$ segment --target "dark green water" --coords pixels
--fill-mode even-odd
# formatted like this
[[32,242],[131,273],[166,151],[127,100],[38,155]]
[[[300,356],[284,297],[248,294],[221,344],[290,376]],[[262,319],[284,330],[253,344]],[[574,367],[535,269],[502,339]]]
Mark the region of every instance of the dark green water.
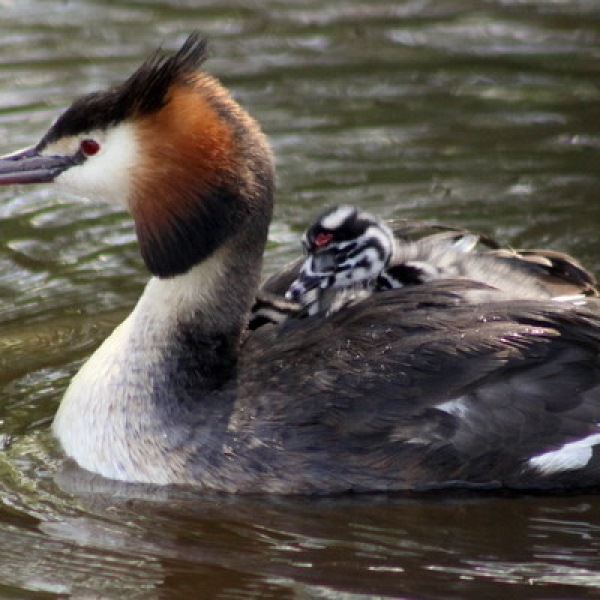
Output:
[[[174,49],[194,27],[211,38],[213,58],[207,66],[263,124],[277,154],[279,178],[278,205],[266,259],[268,273],[297,254],[303,228],[323,207],[338,203],[358,204],[386,217],[436,218],[491,233],[517,247],[550,247],[571,253],[600,275],[600,4],[595,0],[483,0],[194,2],[21,0],[0,3],[0,153],[33,143],[70,99],[123,78],[159,44]],[[56,598],[260,598],[361,600],[369,598],[596,598],[600,592],[600,501],[596,495],[516,498],[453,496],[302,499],[208,497],[132,491],[54,473],[62,463],[47,428],[71,374],[135,303],[145,280],[128,216],[102,205],[58,196],[51,188],[0,189],[0,598]]]

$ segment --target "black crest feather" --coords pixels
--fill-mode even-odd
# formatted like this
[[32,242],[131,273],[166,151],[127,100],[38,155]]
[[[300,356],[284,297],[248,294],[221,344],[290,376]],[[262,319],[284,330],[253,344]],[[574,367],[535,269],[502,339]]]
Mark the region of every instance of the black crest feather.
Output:
[[142,64],[126,81],[107,90],[96,92],[82,97],[75,101],[58,119],[40,142],[40,147],[64,137],[107,128],[132,117],[153,113],[163,107],[166,102],[169,89],[175,84],[185,84],[199,69],[207,57],[207,43],[198,33],[194,32],[186,40],[178,52],[170,56],[164,56],[159,50]]

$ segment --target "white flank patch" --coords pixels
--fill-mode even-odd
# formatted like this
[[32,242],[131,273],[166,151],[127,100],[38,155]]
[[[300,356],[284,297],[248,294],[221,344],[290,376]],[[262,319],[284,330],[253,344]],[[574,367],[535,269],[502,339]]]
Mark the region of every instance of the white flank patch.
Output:
[[436,405],[435,409],[436,408],[454,416],[458,418],[465,418],[469,410],[464,397],[460,397],[453,400],[447,401],[443,403]]
[[585,467],[591,458],[594,446],[600,443],[600,434],[593,434],[574,442],[568,443],[556,450],[544,453],[529,459],[529,465],[535,468],[543,474],[577,469]]
[[555,296],[551,299],[558,302],[572,303],[577,306],[585,306],[587,303],[587,297],[583,294],[573,294],[571,295]]

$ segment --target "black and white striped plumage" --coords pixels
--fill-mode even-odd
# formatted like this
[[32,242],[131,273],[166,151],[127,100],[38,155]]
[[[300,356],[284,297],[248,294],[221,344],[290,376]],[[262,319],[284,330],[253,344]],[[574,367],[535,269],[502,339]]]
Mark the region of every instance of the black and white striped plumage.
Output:
[[[384,273],[393,255],[395,242],[392,231],[383,223],[368,213],[349,206],[341,206],[330,209],[320,216],[304,235],[303,242],[306,258],[297,277],[285,294],[286,299],[300,303],[309,316],[323,311],[328,312],[350,301],[356,296],[360,297],[367,293],[402,286],[399,282]],[[327,291],[333,291],[338,300],[328,296]]]
[[249,328],[254,329],[268,323],[281,323],[287,319],[318,315],[325,316],[366,298],[373,293],[426,283],[433,280],[464,278],[487,284],[510,294],[515,298],[544,299],[575,299],[581,296],[597,296],[594,277],[569,255],[547,250],[513,250],[500,248],[495,239],[439,224],[400,221],[390,222],[391,227],[370,213],[351,206],[338,206],[329,209],[317,218],[304,234],[302,241],[306,256],[266,282],[259,294],[251,314]]
[[402,270],[388,269],[396,244],[392,230],[382,221],[368,213],[352,206],[340,206],[327,209],[306,231],[301,242],[305,252],[305,259],[291,270],[296,276],[289,284],[283,299],[279,293],[270,293],[265,289],[261,290],[252,309],[248,329],[255,329],[267,323],[280,323],[287,319],[330,314],[354,302],[364,299],[372,293],[401,287],[407,283],[418,283],[415,278],[420,270],[406,266]]

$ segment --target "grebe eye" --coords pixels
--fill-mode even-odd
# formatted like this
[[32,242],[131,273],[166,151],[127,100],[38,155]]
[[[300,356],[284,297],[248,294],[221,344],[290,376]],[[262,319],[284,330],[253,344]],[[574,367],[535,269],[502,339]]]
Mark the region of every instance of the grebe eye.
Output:
[[313,242],[313,247],[319,248],[327,245],[334,237],[332,233],[328,233],[320,232],[315,238]]
[[87,156],[91,156],[96,154],[100,149],[100,144],[96,141],[92,139],[85,139],[80,142],[80,148],[81,152]]

